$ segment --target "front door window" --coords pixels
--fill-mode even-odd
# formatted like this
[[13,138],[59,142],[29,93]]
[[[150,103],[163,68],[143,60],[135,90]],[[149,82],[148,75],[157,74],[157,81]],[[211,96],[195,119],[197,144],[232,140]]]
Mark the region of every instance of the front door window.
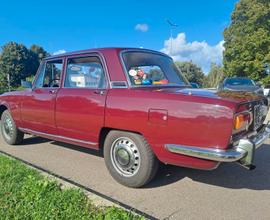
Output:
[[44,63],[38,76],[35,84],[35,88],[39,88],[54,87],[60,87],[60,80],[62,73],[63,61],[61,60],[55,60],[51,61],[47,61],[46,63]]

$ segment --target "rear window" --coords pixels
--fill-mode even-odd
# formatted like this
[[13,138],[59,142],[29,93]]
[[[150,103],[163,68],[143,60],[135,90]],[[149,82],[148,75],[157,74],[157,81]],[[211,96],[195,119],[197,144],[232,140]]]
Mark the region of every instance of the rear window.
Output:
[[122,52],[122,56],[129,80],[133,86],[145,86],[160,85],[179,85],[183,86],[185,85],[189,85],[188,81],[183,77],[179,69],[175,65],[171,58],[161,54],[148,52],[144,51],[128,51],[123,53]]
[[225,85],[236,86],[247,85],[251,85],[249,86],[255,85],[254,81],[250,79],[246,78],[230,78],[225,81]]

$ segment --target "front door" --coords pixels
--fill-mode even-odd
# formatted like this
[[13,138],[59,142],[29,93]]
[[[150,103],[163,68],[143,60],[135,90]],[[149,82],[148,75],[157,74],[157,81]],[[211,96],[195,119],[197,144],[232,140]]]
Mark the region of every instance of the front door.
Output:
[[107,83],[105,71],[101,60],[98,55],[93,54],[91,55],[87,55],[80,57],[68,57],[66,63],[65,79],[62,87],[57,94],[56,103],[56,123],[59,135],[74,140],[80,141],[85,144],[94,148],[97,147],[99,132],[104,123],[104,115],[107,89]]
[[29,91],[22,101],[21,108],[21,116],[23,127],[31,130],[49,134],[57,134],[57,131],[55,123],[55,100],[60,84],[60,78],[62,74],[63,62],[62,58],[57,60],[52,60],[44,62],[40,69],[33,86],[33,90]]

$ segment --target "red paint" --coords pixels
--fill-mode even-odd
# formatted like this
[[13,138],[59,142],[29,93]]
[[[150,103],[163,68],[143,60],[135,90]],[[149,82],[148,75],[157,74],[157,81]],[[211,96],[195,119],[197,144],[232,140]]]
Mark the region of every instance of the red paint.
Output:
[[98,143],[98,139],[100,130],[104,125],[105,104],[106,98],[106,93],[103,95],[96,93],[96,89],[70,88],[64,88],[59,90],[56,101],[57,105],[56,104],[55,116],[56,126],[58,131],[58,135],[91,142]]
[[[125,130],[140,133],[146,138],[159,160],[165,163],[202,169],[211,169],[217,166],[216,162],[184,156],[168,152],[164,147],[165,144],[175,144],[213,148],[226,149],[229,145],[233,127],[233,119],[240,103],[248,101],[243,97],[222,96],[217,93],[201,90],[174,88],[161,87],[135,88],[110,88],[109,84],[107,89],[102,90],[103,94],[98,90],[93,89],[63,88],[63,76],[60,88],[44,88],[3,94],[0,98],[0,104],[7,107],[10,111],[18,127],[25,128],[45,133],[38,135],[87,147],[98,148],[100,131],[104,128]],[[74,57],[98,54],[102,61],[108,82],[121,81],[128,83],[121,62],[119,53],[123,49],[115,48],[82,51],[56,56],[47,59]],[[256,96],[252,100],[260,98]],[[55,90],[54,94],[50,90]],[[66,64],[65,59],[64,70]]]

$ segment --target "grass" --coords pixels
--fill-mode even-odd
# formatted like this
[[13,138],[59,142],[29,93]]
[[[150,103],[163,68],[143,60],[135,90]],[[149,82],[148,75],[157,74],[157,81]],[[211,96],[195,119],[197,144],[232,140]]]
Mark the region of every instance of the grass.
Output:
[[78,219],[82,220],[91,219],[115,219],[119,220],[124,219],[143,219],[143,218],[132,213],[115,207],[96,207],[84,194],[80,189],[62,189],[58,183],[43,176],[37,171],[26,166],[22,163],[16,160],[0,155],[0,220],[19,219],[25,219],[29,220],[34,219],[46,219],[50,220],[55,219],[61,219],[66,220],[70,219],[74,220]]

